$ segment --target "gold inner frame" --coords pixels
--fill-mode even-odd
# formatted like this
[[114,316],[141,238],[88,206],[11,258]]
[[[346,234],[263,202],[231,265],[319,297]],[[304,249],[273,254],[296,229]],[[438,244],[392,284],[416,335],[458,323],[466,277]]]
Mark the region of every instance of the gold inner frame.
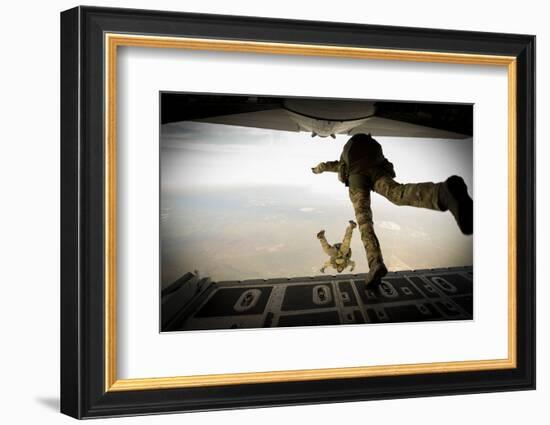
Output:
[[[517,363],[516,350],[516,284],[517,233],[516,224],[516,100],[516,58],[512,56],[503,56],[398,50],[315,45],[167,37],[105,33],[105,141],[105,313],[105,391],[123,391],[279,382],[417,374],[491,370],[515,368]],[[504,359],[371,366],[222,374],[122,379],[117,379],[116,269],[117,261],[116,246],[116,191],[117,183],[116,179],[117,67],[117,48],[120,46],[240,52],[289,55],[313,56],[402,61],[501,66],[507,67],[508,77],[508,356]]]

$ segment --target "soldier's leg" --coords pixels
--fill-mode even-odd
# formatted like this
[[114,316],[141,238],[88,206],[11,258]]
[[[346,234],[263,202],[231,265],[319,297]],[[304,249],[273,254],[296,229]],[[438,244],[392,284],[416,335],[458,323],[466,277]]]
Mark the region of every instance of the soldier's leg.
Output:
[[347,228],[344,236],[343,241],[340,247],[340,252],[342,255],[346,255],[350,248],[351,241],[353,233],[353,231],[357,225],[355,222],[351,221]]
[[321,246],[324,252],[331,257],[337,255],[336,248],[335,248],[329,244],[327,240],[326,239],[324,230],[320,231],[317,235],[318,240],[319,239]]
[[451,176],[445,182],[435,183],[430,182],[402,184],[396,182],[389,176],[382,176],[375,181],[373,190],[397,205],[404,205],[430,209],[441,211],[450,211],[454,217],[461,231],[465,234],[472,234],[473,230],[473,202],[468,193],[467,187],[463,179],[458,176]]
[[397,205],[404,206],[411,206],[436,210],[441,210],[438,200],[440,187],[442,183],[431,183],[433,182],[400,184],[392,178],[388,176],[382,176],[375,181],[374,187],[374,191],[383,196],[391,202]]
[[379,242],[374,230],[372,216],[372,211],[370,205],[370,191],[365,189],[349,188],[349,195],[354,208],[357,221],[361,237],[366,253],[369,266],[369,273],[365,280],[367,285],[378,280],[388,272],[384,264],[383,258]]

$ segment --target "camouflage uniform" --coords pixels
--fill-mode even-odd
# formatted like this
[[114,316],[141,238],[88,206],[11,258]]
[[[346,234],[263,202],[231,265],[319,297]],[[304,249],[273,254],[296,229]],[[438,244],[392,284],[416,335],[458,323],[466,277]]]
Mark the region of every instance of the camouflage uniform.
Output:
[[[396,205],[405,206],[411,206],[443,211],[439,204],[439,193],[442,183],[416,183],[402,184],[395,181],[395,173],[392,164],[383,156],[380,144],[368,136],[369,140],[365,140],[361,147],[365,152],[361,152],[360,159],[351,163],[347,170],[342,172],[342,160],[336,161],[322,162],[312,169],[314,173],[331,172],[337,172],[341,181],[349,185],[349,196],[353,205],[363,244],[366,252],[369,267],[371,271],[375,265],[381,265],[385,268],[379,241],[374,231],[372,210],[370,205],[371,201],[371,191],[378,193]],[[349,142],[343,149],[348,148]],[[368,162],[362,158],[368,158]],[[347,178],[342,176],[347,174]]]
[[321,268],[322,273],[328,267],[332,267],[339,272],[341,272],[349,266],[352,272],[355,266],[355,262],[351,260],[351,256],[352,252],[350,247],[353,231],[357,224],[349,222],[351,223],[347,228],[342,243],[337,243],[331,246],[326,239],[323,231],[319,232],[318,237],[323,250],[323,251],[331,258],[325,262]]

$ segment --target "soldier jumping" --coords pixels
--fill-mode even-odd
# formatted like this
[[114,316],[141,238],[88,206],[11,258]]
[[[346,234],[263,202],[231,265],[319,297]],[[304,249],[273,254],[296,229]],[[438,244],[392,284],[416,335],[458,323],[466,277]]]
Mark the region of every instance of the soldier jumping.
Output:
[[352,252],[350,247],[353,230],[357,225],[355,222],[350,220],[342,243],[338,243],[331,245],[328,243],[325,237],[325,230],[321,230],[317,235],[323,250],[330,258],[323,265],[320,270],[324,274],[326,267],[332,267],[340,273],[349,266],[351,271],[353,271],[355,266],[355,262],[351,260],[351,256]]
[[349,196],[354,208],[369,267],[369,271],[365,280],[366,285],[378,283],[387,273],[378,239],[374,231],[372,213],[370,205],[370,192],[374,191],[398,206],[411,206],[441,211],[451,211],[462,233],[469,235],[473,233],[473,203],[463,179],[458,176],[452,176],[443,182],[437,183],[428,182],[403,184],[396,182],[393,164],[384,157],[381,145],[368,134],[357,134],[350,138],[344,147],[339,161],[322,162],[311,169],[315,175],[326,171],[338,173],[339,180],[349,187]]

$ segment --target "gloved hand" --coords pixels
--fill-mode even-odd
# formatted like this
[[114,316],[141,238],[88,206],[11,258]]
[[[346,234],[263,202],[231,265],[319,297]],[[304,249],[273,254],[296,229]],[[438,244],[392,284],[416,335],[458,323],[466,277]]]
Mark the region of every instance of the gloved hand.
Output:
[[314,174],[321,174],[324,170],[323,163],[320,163],[316,166],[311,168],[311,169]]

